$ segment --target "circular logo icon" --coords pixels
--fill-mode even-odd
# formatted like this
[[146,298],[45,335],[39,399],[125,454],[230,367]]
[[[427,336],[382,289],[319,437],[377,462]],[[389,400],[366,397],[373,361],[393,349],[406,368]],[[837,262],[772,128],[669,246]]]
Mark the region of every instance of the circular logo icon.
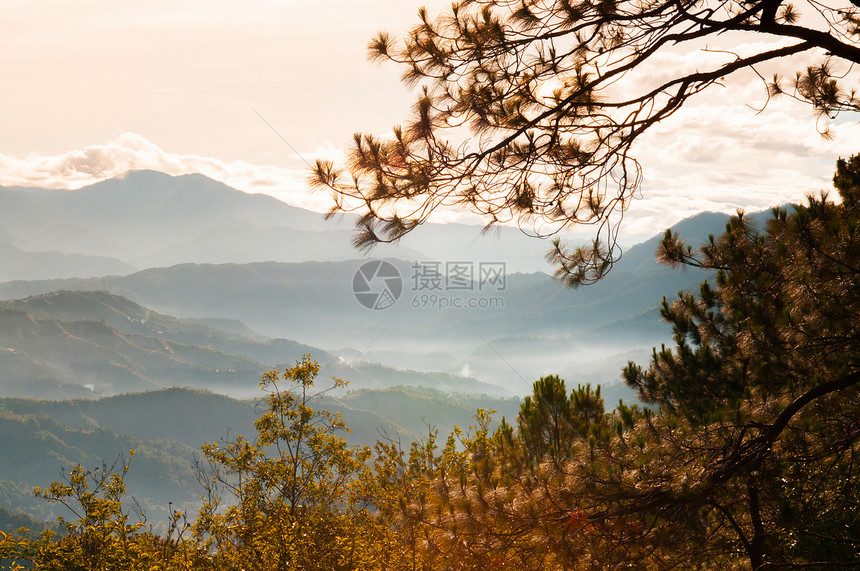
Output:
[[403,281],[399,271],[393,264],[383,260],[373,260],[362,264],[355,273],[353,279],[353,292],[357,301],[366,308],[374,310],[383,310],[393,306],[398,300],[403,290]]

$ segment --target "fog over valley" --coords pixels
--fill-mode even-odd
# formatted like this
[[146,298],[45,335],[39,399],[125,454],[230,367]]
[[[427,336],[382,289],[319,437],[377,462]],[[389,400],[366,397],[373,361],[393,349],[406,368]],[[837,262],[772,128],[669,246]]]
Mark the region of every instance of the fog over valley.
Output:
[[[600,384],[613,396],[632,398],[620,385],[620,369],[630,360],[646,360],[652,348],[670,340],[670,330],[659,321],[658,301],[698,284],[704,275],[696,271],[675,271],[657,264],[654,256],[660,236],[629,248],[600,287],[565,288],[546,273],[551,269],[540,261],[549,244],[507,226],[484,235],[478,226],[429,224],[408,235],[400,245],[381,245],[364,257],[351,246],[352,219],[324,220],[322,215],[290,206],[264,195],[249,195],[200,175],[174,177],[144,170],[75,191],[10,188],[0,190],[2,272],[3,324],[7,356],[18,371],[1,382],[25,396],[97,396],[175,386],[194,386],[241,398],[252,397],[260,370],[290,363],[306,352],[324,364],[326,371],[351,381],[353,388],[414,384],[454,391],[515,395],[528,394],[532,380],[555,371],[574,382]],[[386,260],[395,270],[400,287],[394,304],[372,310],[362,304],[355,289],[358,268],[375,260]],[[694,244],[724,229],[727,215],[705,213],[680,223],[675,229]],[[386,287],[384,277],[367,277],[370,296]],[[36,379],[56,386],[56,393],[25,389]]]

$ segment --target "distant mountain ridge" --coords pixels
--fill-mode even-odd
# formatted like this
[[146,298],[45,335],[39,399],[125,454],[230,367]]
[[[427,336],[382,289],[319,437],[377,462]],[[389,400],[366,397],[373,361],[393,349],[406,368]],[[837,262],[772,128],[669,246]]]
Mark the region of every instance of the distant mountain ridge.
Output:
[[[122,176],[71,191],[16,187],[0,188],[0,280],[60,278],[132,273],[135,269],[190,263],[226,263],[328,261],[345,260],[360,257],[351,244],[356,216],[348,215],[327,221],[322,214],[288,205],[268,195],[246,193],[199,174],[172,176],[153,171],[132,171]],[[506,261],[518,267],[540,267],[545,245],[511,228],[500,228],[496,237],[481,237],[481,226],[429,224],[396,245],[379,245],[373,255],[415,259],[449,259],[460,254],[472,259],[489,259],[503,251]],[[42,273],[34,274],[33,269],[48,255],[80,255],[103,260],[99,270],[83,268],[74,276],[67,269],[48,276],[50,266],[42,264]]]
[[[617,321],[632,318],[656,305],[663,296],[673,296],[677,291],[698,285],[708,275],[704,272],[672,270],[656,262],[655,254],[663,233],[627,250],[608,276],[597,285],[570,291],[545,274],[505,273],[506,284],[498,291],[469,284],[461,295],[498,297],[504,301],[504,311],[423,311],[419,306],[423,296],[444,291],[423,289],[415,281],[421,269],[408,260],[388,258],[397,268],[403,281],[403,296],[394,307],[385,311],[368,311],[354,299],[353,276],[365,260],[319,261],[296,263],[266,262],[243,264],[183,264],[162,268],[151,268],[128,275],[83,279],[62,279],[0,283],[0,299],[12,299],[62,290],[86,291],[104,289],[157,311],[185,318],[203,317],[234,318],[269,337],[288,337],[327,347],[346,345],[354,332],[376,326],[408,328],[408,335],[419,337],[438,336],[449,322],[461,330],[463,319],[479,323],[490,318],[496,334],[568,333],[605,327]],[[703,213],[672,227],[694,247],[724,230],[728,215]],[[765,212],[752,216],[761,225]],[[433,330],[422,334],[426,326]]]
[[91,277],[109,275],[124,275],[135,272],[138,268],[114,258],[73,253],[62,253],[54,251],[43,251],[39,252],[25,251],[13,245],[0,242],[0,282],[16,279],[30,280],[77,277]]

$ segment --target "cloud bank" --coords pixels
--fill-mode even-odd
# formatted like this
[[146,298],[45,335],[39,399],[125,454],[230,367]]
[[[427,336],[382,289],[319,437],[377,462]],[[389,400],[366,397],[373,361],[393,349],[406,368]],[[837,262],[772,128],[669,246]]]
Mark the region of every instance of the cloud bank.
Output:
[[[649,237],[680,220],[705,210],[732,213],[738,209],[753,211],[803,199],[806,194],[829,188],[835,158],[859,152],[860,124],[845,121],[832,127],[836,138],[828,142],[819,136],[806,108],[778,103],[759,116],[742,104],[726,105],[705,102],[684,108],[667,121],[656,126],[637,144],[636,155],[642,164],[645,176],[640,199],[633,202],[622,225],[622,243],[631,244]],[[227,161],[212,157],[168,152],[139,134],[128,132],[107,143],[88,146],[57,155],[18,157],[0,154],[0,185],[68,189],[75,189],[134,170],[150,169],[173,175],[200,173],[246,192],[268,194],[293,205],[321,212],[327,211],[332,204],[326,193],[311,193],[306,185],[307,170],[241,161]],[[290,158],[313,162],[315,158],[342,159],[342,151],[328,142]],[[436,221],[481,221],[458,212],[441,212]],[[572,236],[588,236],[590,228],[572,231]]]
[[[170,153],[138,134],[126,133],[107,143],[95,145],[53,156],[32,156],[21,158],[0,154],[0,186],[21,186],[60,189],[75,189],[123,174],[132,170],[153,170],[172,175],[199,173],[220,181],[245,192],[269,194],[294,205],[319,211],[328,210],[329,198],[322,194],[310,194],[305,183],[307,171],[269,165],[259,165],[244,161],[228,161],[191,154]],[[333,151],[327,145],[310,152],[308,156],[330,156]]]

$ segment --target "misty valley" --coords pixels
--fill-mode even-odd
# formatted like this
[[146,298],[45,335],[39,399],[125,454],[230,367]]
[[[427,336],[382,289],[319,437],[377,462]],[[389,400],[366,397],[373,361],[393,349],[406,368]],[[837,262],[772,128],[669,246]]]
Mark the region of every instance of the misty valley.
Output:
[[[646,363],[654,348],[672,342],[671,329],[660,320],[659,301],[695,287],[712,274],[705,270],[672,270],[654,261],[662,230],[655,228],[655,238],[628,248],[600,286],[570,290],[548,275],[549,267],[539,264],[545,244],[508,227],[485,237],[480,228],[462,224],[428,224],[396,245],[384,245],[364,259],[350,245],[352,219],[332,221],[265,196],[246,194],[200,175],[170,176],[145,170],[71,192],[31,188],[0,188],[0,468],[0,516],[39,528],[65,512],[63,506],[33,496],[33,486],[45,487],[75,466],[108,469],[134,456],[126,490],[152,522],[168,517],[177,507],[190,514],[200,505],[199,475],[194,470],[203,444],[254,434],[254,422],[264,411],[259,380],[266,371],[290,369],[307,356],[319,363],[319,388],[334,377],[349,383],[325,392],[314,402],[318,409],[340,414],[351,431],[342,433],[350,444],[370,447],[380,440],[401,443],[423,442],[433,430],[443,437],[471,424],[478,409],[493,410],[491,426],[516,419],[536,379],[556,373],[571,386],[598,385],[607,408],[637,402],[635,392],[622,382],[621,369],[629,362]],[[729,216],[704,212],[672,228],[692,245],[724,230]],[[391,299],[378,298],[372,287],[385,289]],[[763,225],[764,213],[751,217]]]

